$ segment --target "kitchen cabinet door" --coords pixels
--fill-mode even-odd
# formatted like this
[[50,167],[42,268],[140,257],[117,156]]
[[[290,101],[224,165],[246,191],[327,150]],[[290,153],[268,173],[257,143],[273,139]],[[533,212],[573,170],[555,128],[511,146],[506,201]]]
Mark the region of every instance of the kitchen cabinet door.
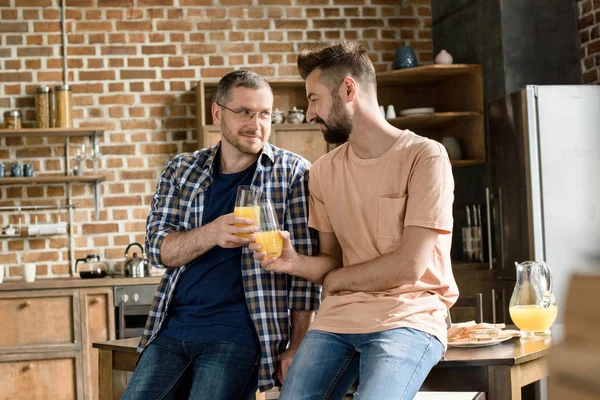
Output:
[[18,360],[4,361],[0,356],[0,397],[4,399],[21,400],[42,400],[53,399],[60,400],[83,399],[82,393],[78,391],[78,378],[77,365],[79,361],[76,353],[50,353],[35,356],[31,354]]
[[100,342],[115,339],[114,302],[112,288],[90,288],[86,289],[81,289],[81,307],[83,339],[82,354],[83,352],[83,366],[85,386],[85,395],[86,399],[98,400],[98,350],[91,347],[94,342]]

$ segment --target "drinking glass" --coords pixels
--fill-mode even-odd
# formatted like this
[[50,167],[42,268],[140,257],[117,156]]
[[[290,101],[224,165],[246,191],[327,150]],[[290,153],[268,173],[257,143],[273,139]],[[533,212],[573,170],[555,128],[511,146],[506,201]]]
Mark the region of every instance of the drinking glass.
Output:
[[267,252],[266,253],[265,259],[281,256],[283,244],[283,240],[279,235],[279,224],[272,201],[269,199],[263,199],[260,203],[260,214],[259,231],[255,233],[255,242],[261,245],[261,251]]
[[[259,205],[261,192],[250,187],[252,186],[243,185],[238,187],[237,192],[234,213],[236,217],[250,218],[254,221],[254,225],[259,226],[260,203]],[[238,236],[247,238],[251,234],[235,234]],[[243,224],[235,224],[235,226],[247,226]]]

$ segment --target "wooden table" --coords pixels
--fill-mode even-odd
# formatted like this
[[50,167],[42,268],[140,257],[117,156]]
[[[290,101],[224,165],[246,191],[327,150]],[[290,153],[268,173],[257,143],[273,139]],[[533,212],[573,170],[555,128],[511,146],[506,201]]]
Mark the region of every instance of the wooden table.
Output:
[[[475,391],[488,393],[487,400],[521,400],[521,388],[536,382],[548,375],[547,356],[551,342],[550,338],[543,339],[513,339],[495,346],[476,348],[450,348],[444,357],[430,373],[421,389],[425,391]],[[131,338],[92,344],[99,350],[99,388],[100,400],[118,399],[126,385],[126,371],[133,371],[137,360],[136,348],[140,338]]]

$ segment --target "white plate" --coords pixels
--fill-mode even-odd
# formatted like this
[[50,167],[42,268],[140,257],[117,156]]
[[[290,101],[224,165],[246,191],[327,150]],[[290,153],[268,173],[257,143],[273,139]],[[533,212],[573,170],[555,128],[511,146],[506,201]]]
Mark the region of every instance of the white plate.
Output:
[[456,343],[448,342],[448,347],[467,348],[484,347],[496,345],[505,341],[512,339],[514,337],[510,336],[509,337],[491,340],[487,341],[467,342],[458,342]]
[[423,107],[421,108],[415,108],[405,109],[401,111],[400,111],[399,115],[402,116],[412,115],[421,114],[426,114],[435,113],[435,109],[431,107]]

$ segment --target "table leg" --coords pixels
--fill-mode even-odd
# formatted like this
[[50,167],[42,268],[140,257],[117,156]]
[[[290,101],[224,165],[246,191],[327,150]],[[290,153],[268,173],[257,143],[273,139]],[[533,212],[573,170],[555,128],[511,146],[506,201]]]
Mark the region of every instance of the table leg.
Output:
[[113,380],[112,376],[113,354],[111,350],[98,349],[98,353],[99,367],[98,371],[99,379],[99,399],[104,400],[111,400],[113,397]]
[[518,376],[518,372],[515,366],[500,365],[496,366],[488,366],[488,380],[489,384],[488,395],[488,400],[521,400],[521,385]]

